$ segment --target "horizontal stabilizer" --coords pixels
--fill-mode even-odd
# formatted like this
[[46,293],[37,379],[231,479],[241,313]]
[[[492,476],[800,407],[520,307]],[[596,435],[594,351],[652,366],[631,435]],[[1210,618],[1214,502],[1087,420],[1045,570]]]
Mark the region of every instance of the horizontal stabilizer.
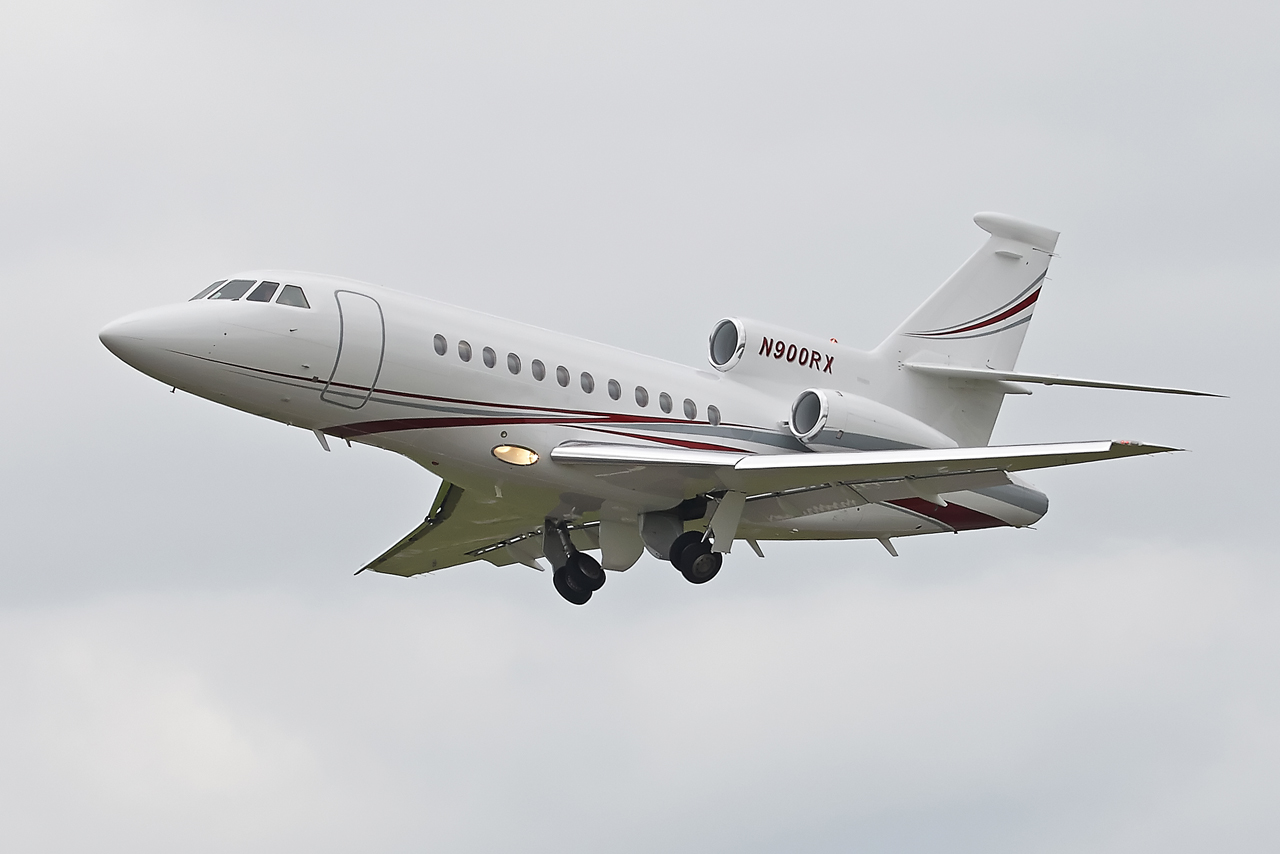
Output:
[[932,376],[996,384],[1008,382],[1083,387],[1222,398],[1226,396],[1207,392],[1177,388],[1091,380],[1050,375],[936,364],[907,362],[903,365],[912,371]]

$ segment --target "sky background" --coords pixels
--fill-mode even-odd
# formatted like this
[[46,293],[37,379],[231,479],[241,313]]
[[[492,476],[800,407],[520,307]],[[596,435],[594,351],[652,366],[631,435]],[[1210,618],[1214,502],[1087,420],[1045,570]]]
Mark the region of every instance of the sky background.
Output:
[[[1276,236],[1280,229],[1280,7],[1273,3],[584,3],[10,2],[0,9],[0,339],[7,391],[0,446],[0,800],[6,849],[28,851],[815,851],[1110,852],[1273,851],[1280,847],[1280,587],[1268,501],[1274,500]],[[899,541],[896,560],[874,543],[766,545],[767,559],[735,551],[714,583],[696,588],[648,556],[580,610],[561,601],[545,573],[479,564],[412,580],[352,572],[422,520],[437,481],[405,460],[365,447],[322,452],[312,435],[173,393],[110,356],[95,333],[119,315],[184,298],[236,270],[277,266],[350,276],[700,366],[714,321],[741,314],[871,348],[983,242],[972,213],[1001,210],[1063,231],[1020,369],[1211,389],[1228,401],[1051,388],[1007,401],[994,442],[1140,438],[1192,452],[1036,473],[1053,506],[1036,531],[991,531]]]

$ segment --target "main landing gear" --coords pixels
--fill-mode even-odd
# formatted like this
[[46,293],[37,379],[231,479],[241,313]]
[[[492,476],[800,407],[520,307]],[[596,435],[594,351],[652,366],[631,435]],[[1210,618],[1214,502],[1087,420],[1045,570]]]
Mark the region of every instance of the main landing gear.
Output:
[[554,587],[566,601],[576,605],[582,605],[589,601],[593,593],[601,588],[605,582],[605,573],[598,561],[577,549],[573,544],[566,529],[559,525],[547,531],[544,540],[544,553],[554,560],[553,554],[560,558],[556,563],[553,574]]
[[713,579],[722,567],[723,555],[712,551],[711,543],[706,540],[702,532],[690,531],[681,534],[672,543],[669,554],[669,560],[684,576],[690,583],[701,584]]

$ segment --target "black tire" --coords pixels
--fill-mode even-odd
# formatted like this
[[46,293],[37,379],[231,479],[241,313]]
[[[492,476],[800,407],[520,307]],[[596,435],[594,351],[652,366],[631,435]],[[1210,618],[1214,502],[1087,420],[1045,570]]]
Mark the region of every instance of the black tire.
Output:
[[682,563],[681,572],[690,583],[699,584],[705,583],[715,577],[720,570],[723,562],[723,554],[713,552],[703,543],[687,547],[682,557]]
[[704,533],[696,531],[690,531],[681,534],[674,540],[669,551],[668,560],[679,569],[683,572],[683,568],[680,563],[684,551],[687,547],[703,542]]
[[600,589],[604,584],[606,579],[604,571],[599,563],[592,556],[576,550],[569,558],[565,568],[571,580],[579,587],[585,588],[589,593]]
[[572,583],[566,567],[562,567],[555,570],[553,574],[553,584],[558,593],[567,601],[575,605],[584,605],[591,598],[592,592]]

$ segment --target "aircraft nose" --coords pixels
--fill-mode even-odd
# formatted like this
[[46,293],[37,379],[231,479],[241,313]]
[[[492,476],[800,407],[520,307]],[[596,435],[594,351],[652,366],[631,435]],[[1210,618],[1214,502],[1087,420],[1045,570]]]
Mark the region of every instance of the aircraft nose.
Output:
[[110,323],[99,332],[99,339],[108,350],[127,363],[134,364],[140,356],[143,356],[148,348],[148,324],[137,314],[118,319]]
[[99,339],[110,352],[132,367],[156,378],[168,382],[173,380],[168,376],[173,360],[171,350],[175,338],[183,329],[182,306],[150,309],[126,316],[110,323],[99,331]]

